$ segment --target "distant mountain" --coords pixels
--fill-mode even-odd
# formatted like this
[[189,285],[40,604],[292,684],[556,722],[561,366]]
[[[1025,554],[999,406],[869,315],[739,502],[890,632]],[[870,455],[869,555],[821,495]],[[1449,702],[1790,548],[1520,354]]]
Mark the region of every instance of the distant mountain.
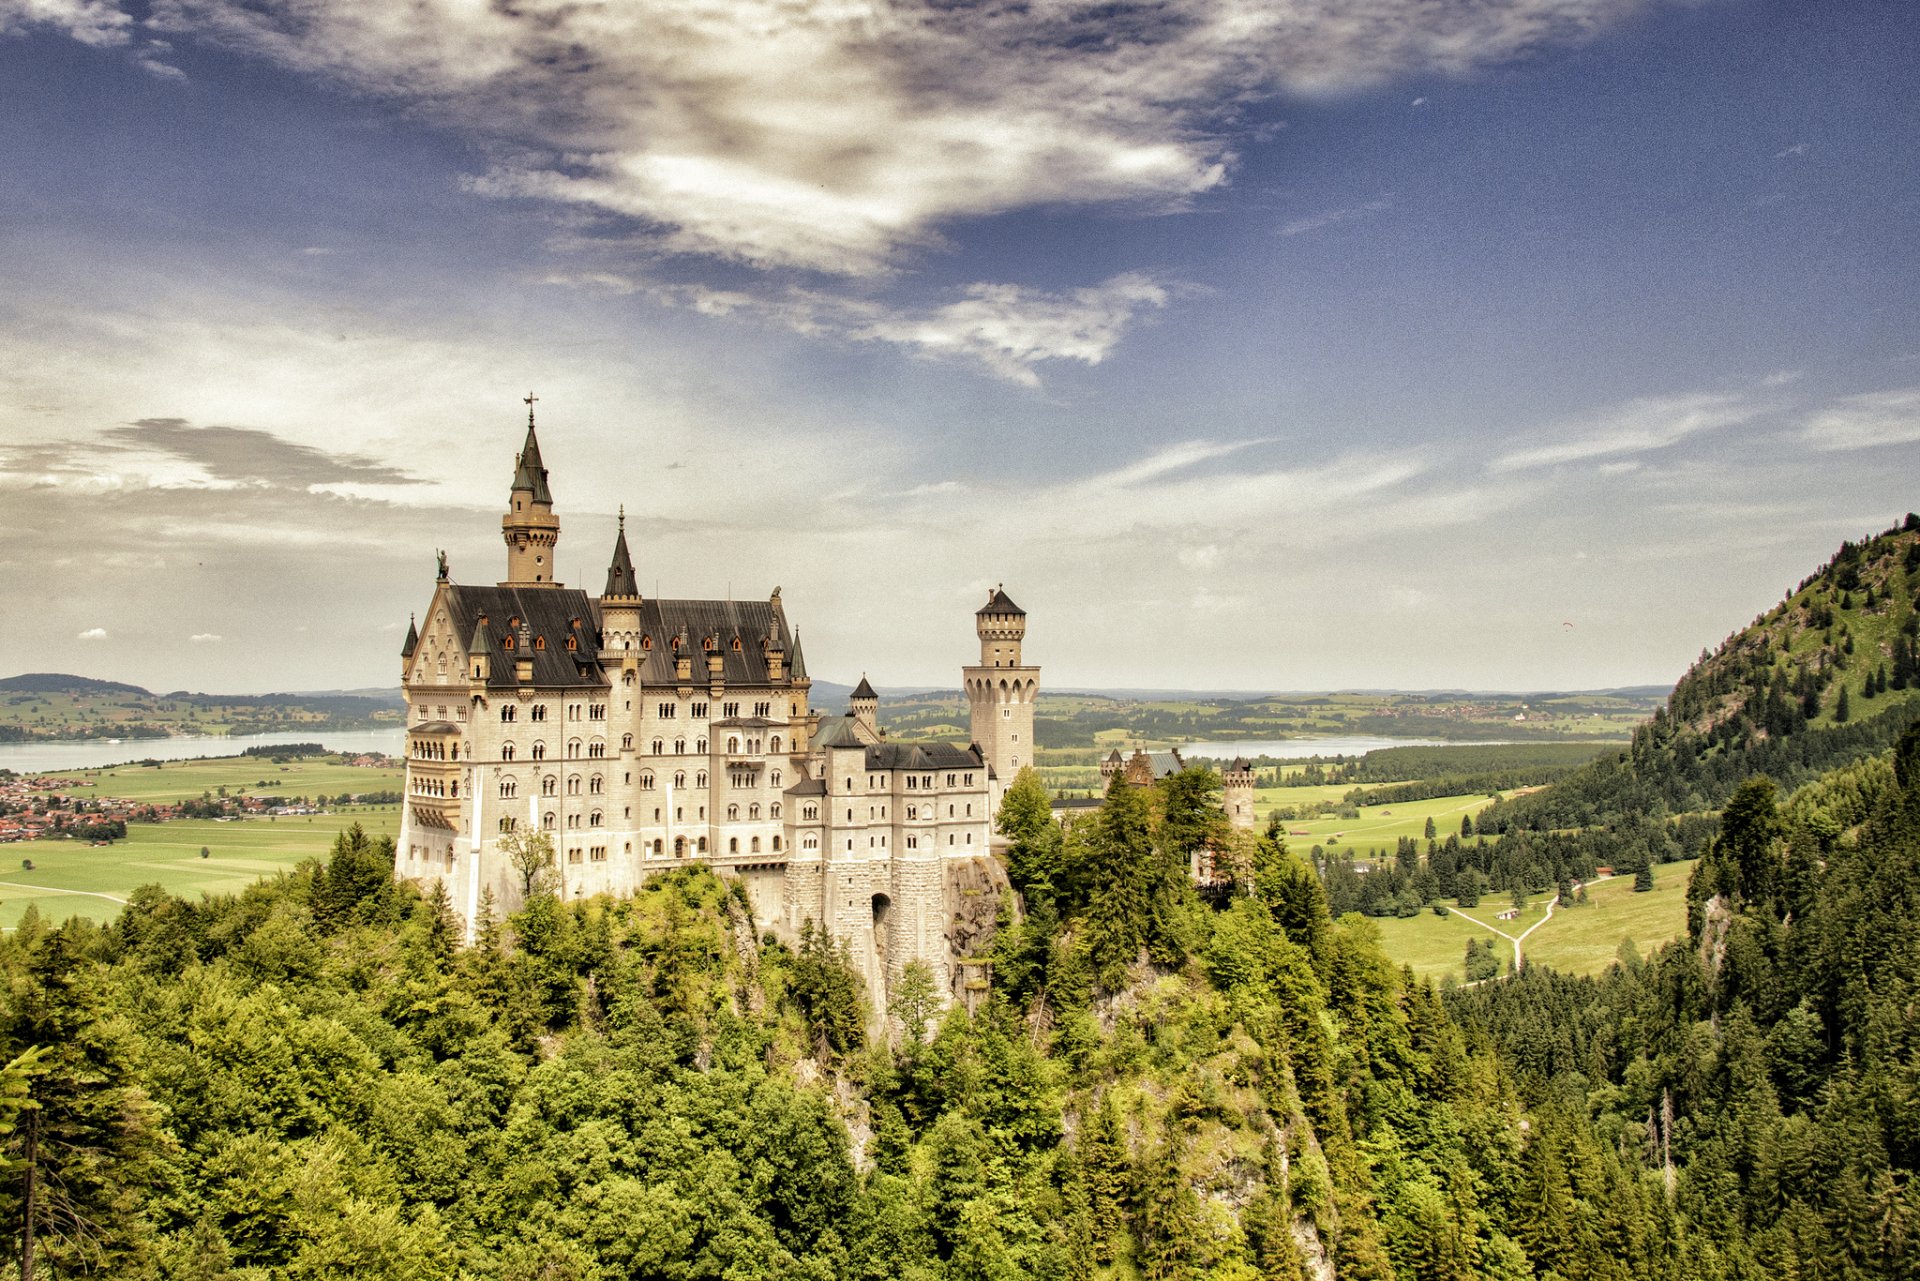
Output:
[[143,688],[128,684],[60,673],[30,673],[0,680],[0,692],[94,694],[129,694],[142,697],[152,697],[151,693]]
[[1762,772],[1789,789],[1836,765],[1890,748],[1920,711],[1920,516],[1909,514],[1901,525],[1858,543],[1848,542],[1774,606],[1700,658],[1677,683],[1666,705],[1636,733],[1628,750],[1605,758],[1538,793],[1494,806],[1475,821],[1481,831],[1586,827],[1632,818],[1717,810],[1743,779]]

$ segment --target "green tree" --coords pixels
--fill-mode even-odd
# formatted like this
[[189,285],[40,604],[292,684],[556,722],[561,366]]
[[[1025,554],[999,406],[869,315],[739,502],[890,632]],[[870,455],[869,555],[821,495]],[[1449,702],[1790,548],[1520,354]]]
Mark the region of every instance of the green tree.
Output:
[[538,888],[544,892],[549,873],[554,866],[555,854],[553,839],[546,832],[516,825],[514,830],[499,837],[498,848],[507,856],[509,864],[521,875],[524,898],[532,898]]
[[1010,880],[1034,908],[1048,906],[1062,890],[1062,832],[1052,816],[1050,799],[1039,774],[1032,766],[1022,766],[1006,791],[996,818],[996,829],[1006,840],[1006,861]]
[[1083,924],[1086,947],[1097,979],[1109,989],[1119,986],[1127,970],[1146,948],[1154,909],[1152,893],[1156,881],[1151,830],[1152,817],[1148,790],[1128,783],[1121,774],[1114,775],[1086,850],[1087,862],[1082,879],[1090,888]]
[[924,961],[914,960],[905,966],[889,1003],[889,1012],[900,1024],[909,1056],[916,1054],[925,1037],[927,1027],[939,1011],[938,993],[933,971]]

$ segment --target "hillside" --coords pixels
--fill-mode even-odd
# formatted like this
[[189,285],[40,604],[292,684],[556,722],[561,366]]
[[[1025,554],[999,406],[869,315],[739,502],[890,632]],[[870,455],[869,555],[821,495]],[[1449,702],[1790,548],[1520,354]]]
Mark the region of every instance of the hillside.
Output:
[[1701,657],[1677,684],[1666,705],[1635,733],[1628,751],[1602,758],[1542,792],[1495,806],[1476,823],[1481,832],[1563,829],[1616,823],[1627,817],[1654,817],[1717,810],[1745,777],[1763,772],[1790,789],[1834,766],[1889,748],[1920,714],[1920,516],[1909,514],[1902,524],[1859,543],[1845,542],[1830,560],[1747,626]]
[[159,738],[188,734],[247,734],[287,730],[376,728],[400,724],[404,708],[398,696],[264,694],[260,695],[212,694],[177,691],[159,695],[136,685],[60,673],[34,673],[0,679],[0,741],[44,741],[98,738]]

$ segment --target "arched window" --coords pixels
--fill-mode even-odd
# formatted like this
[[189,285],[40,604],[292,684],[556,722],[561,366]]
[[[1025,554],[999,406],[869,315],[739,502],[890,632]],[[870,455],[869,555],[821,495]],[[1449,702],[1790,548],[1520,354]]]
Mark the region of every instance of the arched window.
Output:
[[697,853],[706,853],[708,848],[707,843],[707,839],[704,835],[697,839]]
[[622,750],[627,751],[631,750],[633,745],[633,736],[630,732],[622,736]]
[[770,805],[770,817],[773,819],[780,819],[782,815],[782,808],[780,802],[775,802]]
[[575,775],[569,777],[567,781],[567,795],[576,796],[580,795],[581,789],[581,780],[579,776]]
[[537,761],[545,759],[545,746],[544,742],[535,742],[532,748],[532,758]]
[[654,786],[654,776],[651,771],[642,771],[640,778],[640,786],[642,790],[653,790]]
[[737,736],[729,736],[727,743],[727,750],[729,754],[737,753],[739,749],[739,740]]
[[551,812],[546,812],[542,818],[542,830],[551,831],[555,829],[555,815]]
[[542,779],[541,790],[543,796],[552,796],[556,794],[557,788],[557,779],[553,776],[547,776]]
[[596,740],[589,744],[588,751],[589,757],[597,759],[604,757],[605,749],[605,745],[603,741]]
[[770,750],[774,753],[779,753],[781,749],[781,738],[777,735],[773,735],[770,741]]
[[737,821],[739,817],[739,806],[736,804],[731,804],[727,806],[727,819],[730,821]]
[[685,856],[686,850],[686,838],[682,837],[676,837],[674,841],[674,855],[676,858]]
[[651,750],[653,755],[657,756],[663,754],[663,740],[657,738],[652,741]]
[[503,799],[511,799],[515,797],[517,790],[517,782],[513,779],[509,778],[501,780],[499,787],[499,796]]
[[686,784],[686,776],[684,771],[676,771],[674,778],[674,787],[677,789],[683,789]]
[[803,812],[803,819],[809,821],[816,821],[818,818],[818,810],[817,806],[811,804],[804,807]]
[[515,721],[517,717],[517,707],[511,704],[506,704],[501,707],[500,714],[500,719],[502,723],[511,723]]
[[589,826],[598,828],[602,825],[602,813],[598,809],[591,812],[589,820]]
[[515,828],[516,821],[514,817],[510,816],[504,816],[499,821],[499,831],[503,833],[511,833]]
[[751,838],[751,852],[758,853],[761,849],[761,839],[758,835]]
[[758,803],[754,803],[749,806],[749,816],[750,820],[758,820],[761,816],[761,807]]
[[678,755],[685,754],[685,739],[676,739],[674,743],[674,754]]
[[509,742],[502,745],[502,761],[512,761],[515,757],[515,745]]
[[739,841],[737,837],[729,838],[728,851],[731,854],[739,854]]
[[708,741],[705,737],[701,737],[696,740],[695,753],[703,755],[709,751]]
[[569,759],[576,759],[580,758],[582,745],[580,740],[576,739],[571,739],[567,745],[567,754]]
[[589,793],[596,795],[602,794],[603,790],[603,778],[599,775],[593,775],[589,781]]
[[698,788],[704,788],[708,786],[708,775],[706,771],[702,770],[696,773],[696,781],[695,786]]
[[654,856],[658,857],[663,854],[663,843],[661,839],[657,838],[652,842],[652,852]]
[[770,773],[770,785],[777,788],[781,786],[782,782],[782,772],[778,770],[772,770]]
[[803,840],[803,849],[808,850],[817,850],[819,847],[818,837],[809,833]]

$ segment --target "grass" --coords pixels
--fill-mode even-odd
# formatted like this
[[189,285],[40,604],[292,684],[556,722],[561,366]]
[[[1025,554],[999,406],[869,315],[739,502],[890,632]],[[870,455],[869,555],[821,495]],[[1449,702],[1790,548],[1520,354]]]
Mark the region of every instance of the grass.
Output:
[[[1559,909],[1524,941],[1527,961],[1572,974],[1598,974],[1615,960],[1621,940],[1628,940],[1642,954],[1686,932],[1686,888],[1694,863],[1687,861],[1655,866],[1655,888],[1648,893],[1634,894],[1630,874],[1588,883],[1589,904]],[[1465,946],[1469,939],[1494,939],[1503,970],[1511,957],[1511,942],[1467,920],[1455,909],[1443,918],[1428,910],[1413,918],[1376,919],[1385,951],[1395,963],[1410,965],[1418,975],[1437,980],[1447,975],[1463,979]],[[1498,922],[1497,914],[1511,906],[1507,894],[1487,894],[1470,915],[1511,935],[1518,935],[1544,918],[1548,895],[1537,895],[1516,922]]]
[[[1290,847],[1303,852],[1312,844],[1359,858],[1394,852],[1401,836],[1423,841],[1426,821],[1432,818],[1439,841],[1459,832],[1462,815],[1477,814],[1492,802],[1486,793],[1479,793],[1360,808],[1358,819],[1326,817],[1288,821],[1284,825]],[[1257,792],[1256,815],[1262,817],[1271,806],[1263,798],[1294,793],[1312,794],[1329,789],[1306,787]]]
[[194,798],[226,787],[231,795],[256,794],[292,797],[403,790],[404,769],[358,768],[342,764],[339,757],[290,758],[285,764],[276,764],[271,758],[239,756],[163,763],[158,768],[133,765],[60,773],[60,777],[92,781],[90,799],[116,797],[142,803],[165,803]]
[[[338,832],[357,820],[373,836],[398,833],[399,806],[364,808],[350,814],[274,819],[192,820],[130,825],[128,839],[108,846],[93,846],[78,841],[32,841],[0,846],[0,855],[9,861],[0,867],[0,925],[14,927],[30,903],[38,906],[42,916],[57,922],[76,915],[104,922],[116,916],[133,888],[155,883],[178,895],[234,893],[260,878],[290,870],[307,858],[324,857]],[[35,866],[30,872],[19,865],[28,858]],[[202,846],[209,850],[209,858],[200,858]]]

